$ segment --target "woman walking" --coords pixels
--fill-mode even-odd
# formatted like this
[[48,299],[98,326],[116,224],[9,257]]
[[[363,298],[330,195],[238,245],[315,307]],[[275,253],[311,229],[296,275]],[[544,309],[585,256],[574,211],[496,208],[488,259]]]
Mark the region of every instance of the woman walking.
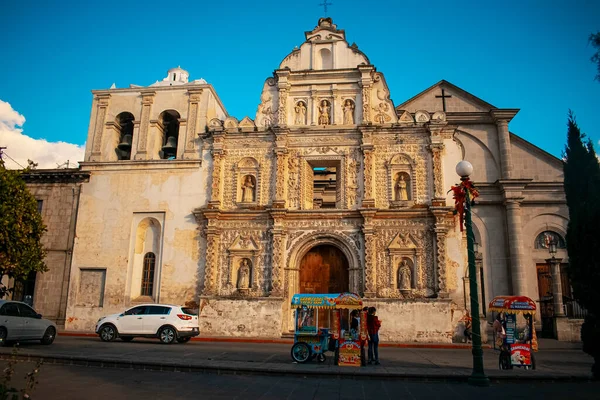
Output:
[[368,310],[367,321],[367,328],[369,336],[368,360],[368,364],[380,365],[378,352],[379,336],[378,332],[381,326],[381,322],[376,315],[376,308],[371,306]]

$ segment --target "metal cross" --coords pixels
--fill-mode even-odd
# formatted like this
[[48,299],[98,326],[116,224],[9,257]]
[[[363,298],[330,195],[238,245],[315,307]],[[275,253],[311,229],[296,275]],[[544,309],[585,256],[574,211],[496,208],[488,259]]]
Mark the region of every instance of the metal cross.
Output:
[[327,0],[324,0],[324,2],[320,4],[319,5],[319,6],[323,6],[324,7],[324,11],[326,15],[327,13],[327,9],[328,5],[333,5],[333,3],[328,3]]
[[446,98],[450,98],[453,96],[451,95],[445,95],[445,92],[443,88],[441,90],[442,95],[441,96],[437,95],[434,97],[439,98],[443,99],[442,100],[443,106],[443,111],[446,112],[446,105],[445,100]]

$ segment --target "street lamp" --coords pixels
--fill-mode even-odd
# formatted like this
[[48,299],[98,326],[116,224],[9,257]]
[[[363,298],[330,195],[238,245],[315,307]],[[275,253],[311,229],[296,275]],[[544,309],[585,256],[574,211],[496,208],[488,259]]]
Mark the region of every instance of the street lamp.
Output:
[[[473,187],[469,177],[473,171],[473,166],[467,161],[463,160],[458,163],[456,167],[456,172],[461,178],[461,187],[464,198],[464,204],[460,205],[464,209],[467,238],[468,264],[470,288],[470,298],[472,322],[472,345],[473,367],[472,375],[468,379],[469,384],[476,386],[489,386],[490,382],[484,372],[483,357],[483,353],[481,345],[481,330],[479,314],[478,289],[475,254],[474,248],[475,244],[474,236],[472,226],[472,221],[471,208],[472,204],[471,191]],[[458,200],[455,193],[455,199],[462,202],[462,199]]]

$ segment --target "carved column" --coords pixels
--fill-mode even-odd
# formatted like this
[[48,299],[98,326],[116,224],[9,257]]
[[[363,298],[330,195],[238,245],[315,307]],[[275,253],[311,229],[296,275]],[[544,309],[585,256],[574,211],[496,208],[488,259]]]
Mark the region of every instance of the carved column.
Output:
[[286,69],[282,70],[277,70],[276,72],[278,79],[279,100],[278,109],[278,120],[277,125],[280,127],[285,127],[287,124],[287,106],[288,92],[290,85],[288,82],[288,80],[290,73],[290,69]]
[[363,170],[364,184],[363,188],[364,192],[362,198],[362,208],[370,208],[375,207],[375,203],[373,186],[374,166],[375,161],[374,158],[374,146],[372,143],[372,134],[371,130],[362,130],[362,143],[361,147],[363,154]]
[[448,214],[448,208],[444,207],[432,207],[432,211],[436,219],[434,230],[436,243],[436,263],[437,267],[436,271],[437,279],[437,290],[439,298],[445,298],[449,297],[449,293],[447,285],[447,260],[446,256],[447,252],[447,239],[448,227],[446,223],[446,217]]
[[199,106],[202,96],[203,89],[194,89],[188,91],[189,98],[188,103],[188,122],[185,140],[184,152],[183,159],[190,159],[197,158],[195,150],[195,144],[196,134],[198,129],[197,125]]
[[285,211],[277,211],[273,210],[271,213],[274,223],[271,230],[272,238],[272,271],[271,280],[272,286],[270,294],[270,297],[283,297],[285,293],[284,286],[285,240],[285,231],[282,224],[282,219],[285,215]]
[[205,278],[203,295],[207,296],[216,295],[218,291],[217,279],[219,263],[220,236],[217,230],[210,227],[206,229],[207,243],[207,250],[205,268]]
[[275,129],[276,139],[276,147],[274,151],[276,159],[275,182],[275,199],[272,205],[276,208],[286,208],[286,191],[288,174],[286,169],[288,164],[287,137],[287,132],[277,128]]
[[376,211],[364,210],[361,213],[364,219],[362,230],[364,237],[365,244],[364,255],[364,297],[371,298],[376,297],[377,291],[376,257],[376,246],[375,229],[373,225],[373,218],[375,215]]
[[439,200],[445,200],[445,196],[443,172],[442,157],[444,149],[444,143],[433,143],[429,146],[432,152],[433,166],[433,179],[434,199]]
[[147,159],[147,148],[149,129],[150,119],[155,93],[154,91],[145,91],[141,93],[142,97],[142,109],[140,121],[140,130],[138,144],[138,148],[136,154],[136,160]]
[[90,161],[101,161],[101,153],[102,139],[104,128],[106,115],[108,106],[109,106],[110,94],[96,94],[97,104],[97,108],[94,132],[93,146]]
[[209,208],[220,208],[221,200],[221,174],[224,151],[223,148],[223,139],[220,133],[215,132],[212,152],[213,162],[212,180],[211,189],[211,199],[209,203]]
[[370,86],[363,86],[362,91],[362,105],[363,109],[362,116],[362,123],[365,124],[369,123],[371,121],[370,114],[370,94],[371,90]]
[[318,118],[318,103],[317,92],[315,91],[311,91],[310,104],[309,108],[310,112],[310,120],[309,124],[313,126],[317,124]]

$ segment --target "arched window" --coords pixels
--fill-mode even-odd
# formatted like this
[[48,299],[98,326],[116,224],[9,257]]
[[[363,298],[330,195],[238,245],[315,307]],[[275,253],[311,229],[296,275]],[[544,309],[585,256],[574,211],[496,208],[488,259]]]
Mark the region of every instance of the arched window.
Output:
[[333,69],[333,63],[332,54],[330,50],[328,49],[322,49],[319,51],[319,55],[320,69],[326,70],[327,69]]
[[168,110],[161,113],[159,120],[162,131],[163,145],[161,149],[161,159],[176,159],[179,128],[179,122],[180,114],[174,110]]
[[116,123],[118,127],[119,133],[119,143],[116,150],[117,154],[119,160],[129,160],[131,157],[131,153],[132,141],[134,126],[134,117],[131,113],[127,112],[123,112],[116,116]]
[[144,256],[143,265],[142,283],[141,290],[141,296],[152,296],[153,292],[153,288],[155,267],[155,261],[156,257],[154,253],[150,252]]
[[558,249],[566,249],[566,243],[563,237],[559,234],[555,232],[551,231],[544,231],[537,236],[534,247],[537,249],[548,249],[551,241],[554,240]]

